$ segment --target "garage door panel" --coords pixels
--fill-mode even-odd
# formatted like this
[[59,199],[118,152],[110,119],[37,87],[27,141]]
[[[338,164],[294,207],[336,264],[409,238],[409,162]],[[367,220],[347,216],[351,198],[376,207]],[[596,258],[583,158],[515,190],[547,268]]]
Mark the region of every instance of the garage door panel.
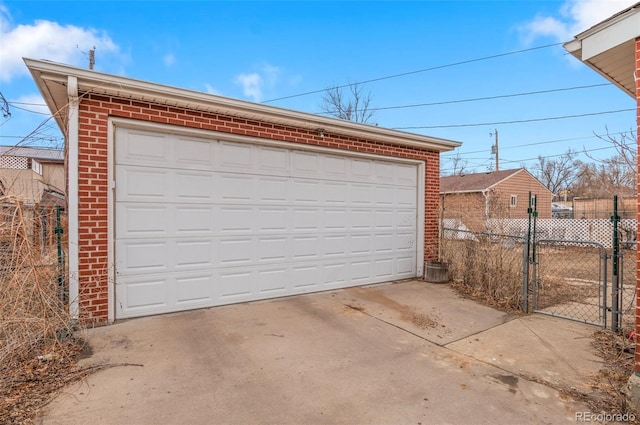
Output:
[[334,263],[328,263],[324,265],[323,272],[323,280],[325,288],[338,288],[348,286],[349,278],[348,264],[341,262],[336,262]]
[[219,170],[225,172],[239,172],[251,174],[254,169],[253,153],[255,149],[251,145],[243,143],[219,142],[217,153],[217,162],[219,165]]
[[178,277],[175,279],[176,283],[176,305],[195,304],[211,304],[214,299],[212,291],[212,285],[214,282],[213,276],[209,273],[201,275],[190,275],[183,277]]
[[216,175],[209,172],[201,171],[202,172],[194,171],[185,172],[183,171],[174,171],[171,176],[172,179],[175,183],[176,192],[175,193],[175,201],[180,202],[199,202],[209,203],[215,200],[212,188],[216,187]]
[[259,293],[265,296],[271,296],[286,295],[289,289],[287,286],[287,281],[289,274],[287,268],[277,267],[275,268],[260,270],[257,277]]
[[292,202],[295,204],[319,204],[320,197],[319,196],[319,191],[320,183],[316,181],[313,181],[296,179],[291,182],[292,188]]
[[383,186],[377,185],[373,190],[373,198],[376,206],[393,206],[395,203],[394,195],[395,189],[393,186]]
[[417,174],[414,166],[405,164],[398,164],[395,166],[396,174],[396,178],[395,183],[399,185],[404,185],[410,187],[410,192],[415,196],[415,191],[414,189],[417,185]]
[[292,151],[291,156],[291,172],[293,177],[299,177],[316,178],[320,177],[319,168],[320,161],[319,158],[319,154],[314,152]]
[[398,251],[415,251],[416,241],[415,231],[410,233],[398,233],[394,239],[394,245],[395,245],[394,249]]
[[169,277],[155,275],[144,278],[139,278],[134,281],[128,281],[124,278],[116,288],[116,293],[118,295],[118,300],[123,300],[125,303],[118,306],[121,311],[130,313],[139,310],[155,311],[160,310],[167,306],[167,280]]
[[322,211],[321,215],[323,220],[323,225],[322,227],[325,232],[334,232],[339,231],[344,232],[348,230],[350,221],[350,215],[348,209],[337,209],[327,208]]
[[375,210],[373,213],[374,217],[375,229],[376,231],[393,229],[394,225],[394,210]]
[[137,200],[149,202],[161,202],[171,197],[172,189],[171,179],[168,178],[168,171],[153,168],[135,167],[122,167],[117,171],[119,178],[116,183],[118,196],[116,201],[133,201]]
[[371,253],[372,241],[372,234],[352,234],[350,240],[351,254],[356,255],[368,254]]
[[397,265],[397,270],[399,275],[403,277],[413,277],[415,272],[415,257],[411,256],[407,256],[405,257],[400,257],[396,259]]
[[348,255],[348,243],[349,241],[347,235],[325,235],[323,239],[324,255],[326,257],[336,257],[336,256],[344,258]]
[[384,259],[378,259],[374,261],[375,279],[379,281],[380,280],[386,280],[391,278],[394,274],[394,258],[386,258]]
[[252,176],[232,174],[220,174],[219,183],[215,186],[214,186],[218,193],[220,202],[233,203],[239,202],[244,203],[251,203],[254,199],[254,191],[253,178]]
[[269,177],[260,179],[260,189],[258,197],[259,202],[269,204],[290,204],[290,182],[287,178],[281,177],[282,178]]
[[322,162],[322,173],[321,177],[324,179],[335,180],[348,181],[349,177],[348,167],[350,159],[344,157],[329,155],[321,155],[320,158]]
[[416,271],[417,187],[417,165],[266,146],[171,135],[157,135],[116,129],[115,195],[116,317],[121,318],[168,312],[374,283],[414,276]]
[[307,261],[310,259],[315,259],[320,257],[320,252],[321,246],[319,243],[321,237],[315,236],[294,236],[291,238],[292,252],[292,260],[303,260]]
[[258,233],[284,233],[289,231],[289,226],[291,222],[291,208],[265,207],[258,207],[257,210],[256,225]]
[[258,238],[258,261],[262,263],[269,262],[285,262],[290,260],[290,257],[288,253],[288,248],[290,244],[289,238],[280,236],[282,237],[262,237]]
[[169,136],[163,134],[118,128],[116,131],[116,137],[119,141],[119,148],[116,152],[116,162],[120,164],[126,164],[130,165],[141,164],[154,164],[158,166],[165,166],[170,164],[171,152],[171,141]]
[[393,252],[394,248],[394,234],[390,233],[386,234],[375,234],[373,241],[374,241],[373,246],[373,250],[375,254],[385,253],[389,253]]
[[214,149],[216,145],[207,140],[183,137],[177,137],[177,141],[173,144],[175,151],[175,165],[182,169],[188,169],[211,170],[215,165],[215,156]]
[[372,161],[363,159],[351,159],[350,163],[351,167],[351,180],[355,182],[372,182]]
[[321,275],[321,269],[318,264],[312,263],[314,264],[309,264],[292,267],[291,276],[294,290],[303,291],[309,291],[320,287]]
[[405,232],[410,231],[414,232],[416,227],[416,221],[417,219],[415,210],[397,209],[394,214],[394,227],[400,231],[404,231]]
[[402,208],[408,208],[415,209],[417,204],[417,198],[415,188],[401,187],[397,187],[394,192],[395,196],[395,206]]
[[374,189],[372,185],[358,184],[352,184],[351,187],[351,197],[350,197],[352,205],[361,206],[372,206],[375,202],[374,193]]
[[134,238],[147,236],[150,237],[156,237],[169,236],[172,232],[168,223],[171,223],[172,214],[169,208],[163,205],[152,205],[140,203],[136,204],[132,204],[119,203],[116,209],[116,237],[121,238],[125,237]]
[[393,164],[386,162],[376,161],[374,164],[374,181],[376,182],[393,184],[395,179],[394,172],[395,168]]
[[202,240],[179,240],[175,242],[175,269],[198,268],[206,268],[208,269],[214,267],[216,262],[214,254],[215,250],[215,242],[209,239]]
[[254,287],[257,283],[257,279],[253,271],[239,270],[232,270],[230,271],[221,271],[219,274],[219,286],[220,290],[219,295],[220,300],[224,303],[239,302],[252,299],[253,295],[255,294]]
[[351,230],[363,231],[372,230],[374,225],[374,216],[371,210],[365,209],[354,209],[350,211],[353,218],[351,222]]
[[267,147],[257,147],[258,166],[257,173],[266,176],[276,176],[289,177],[289,155],[287,150]]
[[171,252],[168,245],[172,242],[161,239],[153,239],[149,240],[141,239],[139,240],[125,240],[121,241],[117,244],[116,249],[119,261],[116,264],[118,274],[133,274],[156,273],[170,270],[171,268],[169,253]]
[[294,208],[292,216],[292,232],[318,232],[320,228],[319,218],[320,214],[319,210],[311,208]]
[[168,227],[175,227],[175,236],[188,235],[213,235],[215,226],[214,221],[216,209],[212,206],[174,205],[175,214],[170,222],[165,225]]
[[253,257],[252,253],[254,245],[253,243],[253,239],[249,237],[243,238],[224,238],[219,241],[219,259],[218,263],[221,267],[243,265],[243,264],[250,265],[253,261]]
[[319,200],[321,204],[328,205],[347,205],[350,189],[349,184],[345,182],[323,182],[320,187]]
[[250,206],[229,206],[223,205],[218,210],[217,216],[219,221],[218,227],[221,234],[248,234],[252,232],[252,228],[255,223],[254,220],[254,209]]

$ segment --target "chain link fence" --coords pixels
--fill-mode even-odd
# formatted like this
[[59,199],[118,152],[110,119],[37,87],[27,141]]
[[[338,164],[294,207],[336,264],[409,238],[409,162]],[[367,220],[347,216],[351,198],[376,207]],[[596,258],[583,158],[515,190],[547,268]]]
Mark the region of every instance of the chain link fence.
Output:
[[[532,245],[527,245],[527,232],[522,220],[495,220],[491,223],[493,232],[471,232],[459,221],[443,220],[441,238],[442,261],[448,263],[450,279],[462,292],[487,301],[494,305],[514,309],[539,312],[604,327],[612,324],[616,320],[623,330],[633,327],[637,265],[635,231],[636,220],[621,220],[619,227],[620,237],[619,266],[617,280],[619,291],[616,299],[613,292],[612,259],[614,252],[612,245],[612,222],[605,220],[575,220],[557,219],[540,221],[531,233]],[[580,235],[580,240],[571,240],[566,237]],[[590,236],[597,236],[595,241],[586,240]]]

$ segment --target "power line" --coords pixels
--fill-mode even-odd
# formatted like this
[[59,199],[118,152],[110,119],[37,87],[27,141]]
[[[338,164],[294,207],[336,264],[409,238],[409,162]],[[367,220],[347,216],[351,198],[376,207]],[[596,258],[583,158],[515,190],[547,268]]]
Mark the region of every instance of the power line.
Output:
[[[566,151],[565,153],[549,155],[543,155],[533,158],[529,158],[516,160],[500,159],[504,162],[515,163],[519,163],[538,160],[541,158],[545,159],[559,157],[566,155]],[[615,149],[615,146],[606,146],[602,147],[590,149],[586,149],[575,152],[578,154],[604,150]],[[487,163],[491,159],[489,159],[475,166],[480,167]],[[450,168],[441,168],[441,174],[443,170],[444,171],[450,171],[454,169]],[[478,158],[475,160],[480,160],[483,158]]]
[[[626,131],[617,132],[604,134],[596,134],[587,136],[572,138],[559,139],[546,141],[529,143],[525,144],[511,146],[501,147],[501,151],[523,147],[543,145],[544,144],[548,144],[564,142],[603,137],[607,135],[621,135],[627,133]],[[481,150],[465,152],[457,152],[449,154],[441,154],[441,158],[447,159],[448,158],[453,158],[462,155],[466,155],[478,153],[485,153],[488,149],[483,149]]]
[[[401,77],[441,69],[458,66],[471,63],[493,59],[526,52],[562,45],[564,43],[554,43],[551,44],[513,51],[477,58],[462,61],[448,64],[431,67],[387,76],[380,77],[353,83],[331,87],[337,89],[346,87],[357,84],[363,84]],[[327,89],[321,89],[298,94],[292,95],[266,100],[260,103],[269,103],[281,100],[310,95],[325,92]]]
[[[43,115],[51,115],[51,113],[49,112],[43,112],[32,110],[25,108],[17,106],[16,107],[16,103],[9,103],[13,108],[28,112]],[[37,104],[31,104],[35,106]],[[45,105],[40,105],[43,106],[47,106]]]
[[[388,110],[432,106],[470,102],[492,100],[503,98],[507,98],[532,95],[543,94],[566,91],[583,89],[607,86],[611,86],[610,82],[590,85],[561,88],[527,92],[508,94],[474,98],[463,99],[425,103],[405,105],[373,108],[368,108],[369,111]],[[332,112],[319,112],[320,115],[331,115]]]
[[391,128],[397,130],[420,129],[449,128],[469,127],[502,125],[535,122],[555,120],[592,116],[608,114],[612,114],[624,112],[635,111],[635,109],[620,109],[622,110],[606,111],[600,112],[561,116],[530,119],[494,122],[479,123],[461,124],[438,125],[430,126],[417,126],[397,127]]

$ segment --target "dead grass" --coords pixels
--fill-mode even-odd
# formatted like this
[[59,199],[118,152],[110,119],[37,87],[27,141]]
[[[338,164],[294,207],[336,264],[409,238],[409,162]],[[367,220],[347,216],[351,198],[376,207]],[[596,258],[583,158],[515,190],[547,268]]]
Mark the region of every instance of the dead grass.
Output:
[[69,315],[67,305],[63,298],[64,289],[58,286],[58,270],[55,251],[43,248],[35,231],[38,225],[29,219],[27,208],[18,202],[11,205],[3,204],[0,213],[0,312],[0,423],[29,424],[40,406],[44,405],[54,391],[83,375],[75,367],[75,360],[83,345],[81,341],[73,338],[75,327]]

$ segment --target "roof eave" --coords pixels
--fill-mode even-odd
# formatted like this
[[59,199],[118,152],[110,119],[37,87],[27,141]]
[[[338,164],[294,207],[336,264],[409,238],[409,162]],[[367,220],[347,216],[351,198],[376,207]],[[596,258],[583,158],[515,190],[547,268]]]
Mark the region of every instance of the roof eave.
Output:
[[[617,49],[622,49],[625,43],[640,37],[640,1],[632,6],[578,34],[570,41],[563,44],[564,48],[575,57],[611,82],[633,98],[636,96],[635,87],[630,87],[621,83],[616,77],[596,65],[596,56],[608,51],[613,51]],[[635,57],[629,57],[627,61],[634,61]]]
[[67,103],[67,97],[50,91],[45,81],[56,82],[66,86],[68,75],[77,77],[80,90],[95,93],[117,96],[182,108],[237,117],[243,119],[264,121],[277,125],[287,126],[362,139],[373,139],[384,143],[443,152],[450,151],[460,146],[460,142],[383,128],[381,127],[321,116],[199,92],[86,70],[56,63],[25,58],[24,60],[39,88],[48,106],[54,113],[59,127],[64,129],[65,118],[55,112],[63,110]]

